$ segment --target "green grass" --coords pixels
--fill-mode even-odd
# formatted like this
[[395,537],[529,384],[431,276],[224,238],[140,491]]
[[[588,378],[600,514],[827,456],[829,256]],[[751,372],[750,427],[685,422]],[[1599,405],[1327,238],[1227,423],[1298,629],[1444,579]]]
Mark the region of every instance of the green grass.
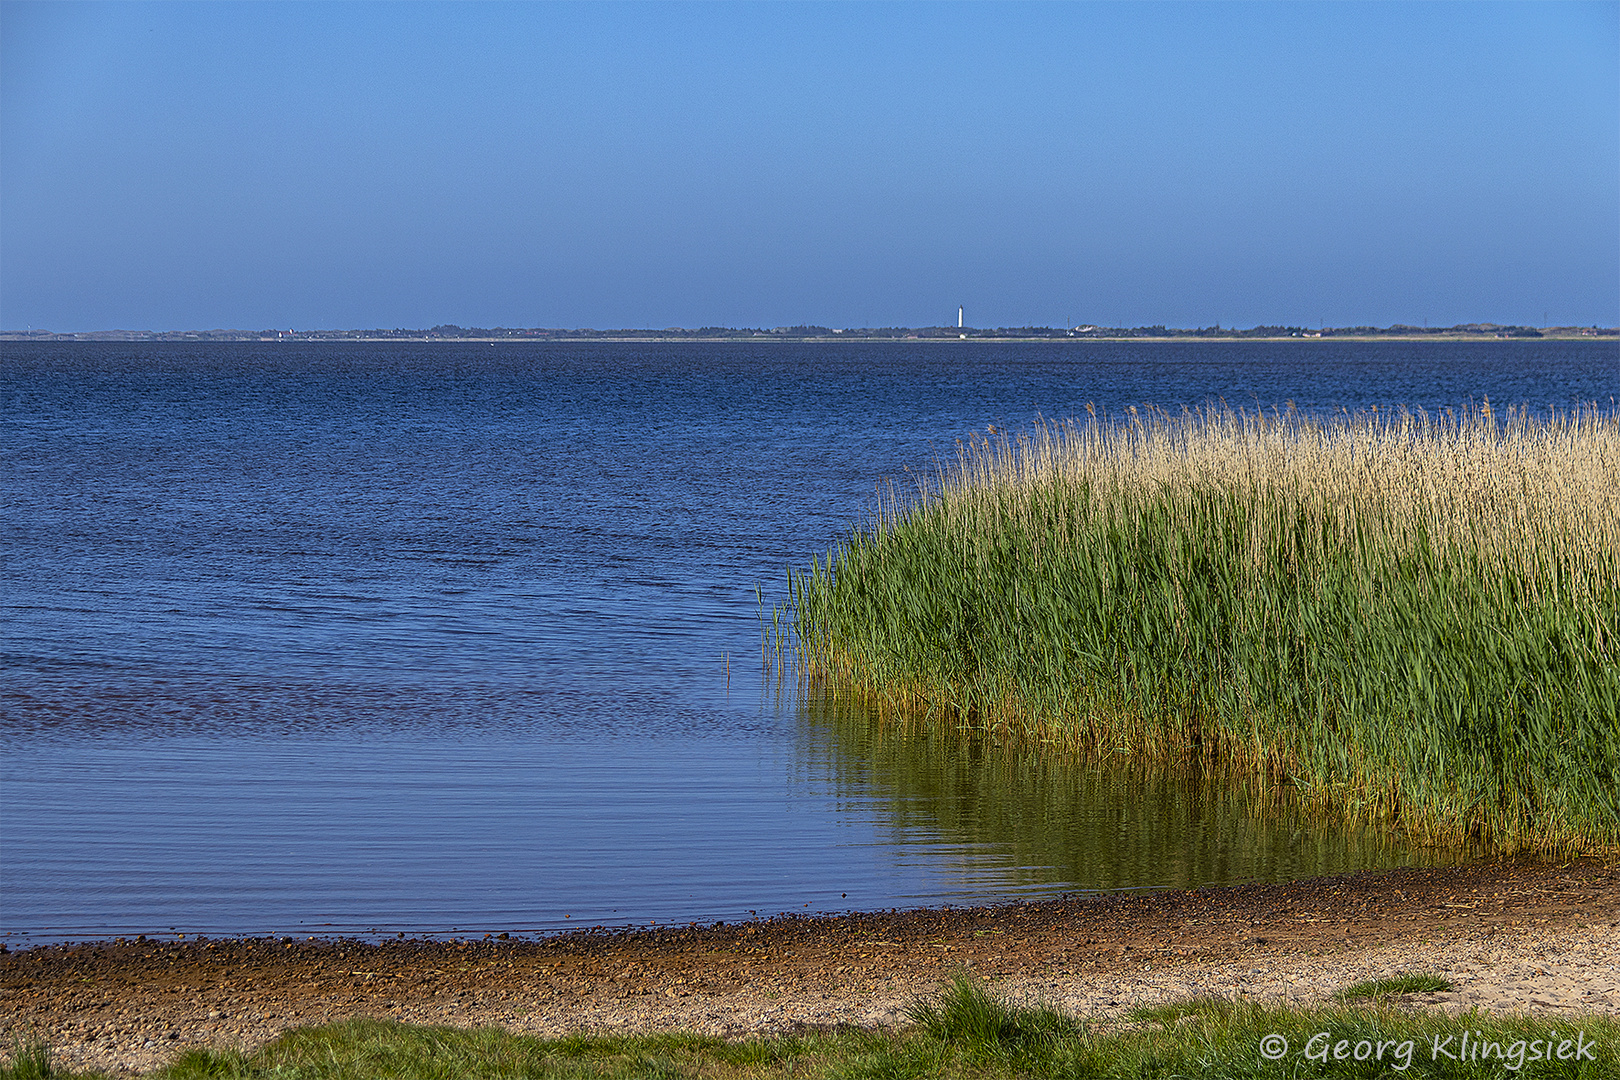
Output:
[[[969,979],[959,977],[938,1000],[914,1010],[915,1025],[901,1032],[850,1030],[736,1041],[691,1035],[592,1036],[540,1039],[489,1029],[468,1030],[361,1020],[295,1030],[252,1052],[190,1050],[153,1075],[164,1080],[448,1080],[452,1078],[643,1078],[887,1080],[998,1078],[1277,1080],[1302,1077],[1366,1078],[1423,1077],[1438,1080],[1499,1080],[1504,1076],[1594,1079],[1620,1077],[1620,1025],[1613,1018],[1586,1016],[1539,1019],[1401,1011],[1384,1005],[1283,1009],[1221,999],[1200,999],[1138,1011],[1125,1021],[1104,1023],[1067,1018],[1042,1005],[1012,1005]],[[1494,1048],[1489,1058],[1469,1060],[1460,1041],[1466,1031],[1469,1043]],[[15,1064],[0,1067],[0,1078],[52,1076]],[[1543,1059],[1550,1039],[1554,1059],[1534,1061],[1539,1042]],[[1568,1043],[1563,1062],[1555,1056]]]
[[1550,853],[1620,849],[1620,414],[1592,410],[1538,418],[1486,409],[1459,415],[1349,414],[1325,420],[1212,411],[1049,426],[1016,442],[977,439],[963,445],[956,466],[888,508],[806,572],[792,574],[790,606],[775,623],[789,628],[800,673],[812,685],[858,694],[887,715],[1028,738],[1088,755],[1170,765],[1197,762],[1284,779],[1327,814],[1393,825],[1417,841]]
[[1445,992],[1454,989],[1454,984],[1439,976],[1423,974],[1408,974],[1388,978],[1357,983],[1343,989],[1336,996],[1341,1000],[1346,1001],[1399,996],[1404,994]]
[[953,977],[951,988],[936,1002],[918,1004],[910,1010],[910,1017],[923,1035],[939,1042],[982,1048],[1004,1048],[1038,1052],[1084,1035],[1084,1025],[1045,1006],[1016,1007],[993,996],[979,983],[964,974]]
[[48,1080],[53,1077],[62,1077],[71,1075],[54,1070],[49,1047],[37,1041],[23,1042],[18,1041],[11,1046],[7,1062],[0,1069],[0,1080]]

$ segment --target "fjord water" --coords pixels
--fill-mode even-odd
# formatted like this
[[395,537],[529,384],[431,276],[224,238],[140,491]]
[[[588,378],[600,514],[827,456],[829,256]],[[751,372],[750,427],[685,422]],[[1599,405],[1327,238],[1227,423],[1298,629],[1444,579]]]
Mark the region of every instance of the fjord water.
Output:
[[1126,405],[1332,408],[1611,404],[1620,382],[1617,347],[1598,342],[1310,343],[685,343],[4,344],[4,671],[0,675],[0,934],[11,943],[144,933],[473,934],[994,900],[1071,891],[1273,879],[1451,857],[1309,823],[1291,806],[1210,782],[1147,780],[970,741],[883,731],[854,704],[798,695],[762,672],[760,612],[780,600],[786,575],[868,518],[877,492],[951,457],[965,435]]

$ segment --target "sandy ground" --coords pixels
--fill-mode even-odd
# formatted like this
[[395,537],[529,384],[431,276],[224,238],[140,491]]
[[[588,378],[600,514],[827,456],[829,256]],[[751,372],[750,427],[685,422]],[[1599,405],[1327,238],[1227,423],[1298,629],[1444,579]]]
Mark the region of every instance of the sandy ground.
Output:
[[935,992],[954,970],[970,970],[1013,997],[1044,1000],[1076,1015],[1109,1016],[1142,1005],[1206,994],[1300,1004],[1323,1001],[1354,982],[1404,973],[1437,973],[1456,984],[1453,992],[1412,996],[1407,1004],[1440,1008],[1620,1014],[1620,864],[1587,860],[1565,865],[1510,861],[1206,890],[1078,897],[989,908],[907,911],[667,929],[581,933],[541,940],[359,942],[279,939],[113,943],[45,947],[0,955],[0,1042],[44,1040],[62,1065],[126,1073],[153,1068],[190,1045],[254,1046],[290,1027],[365,1015],[461,1026],[491,1025],[540,1034],[680,1028],[729,1035],[834,1026],[903,1024],[909,1005]]

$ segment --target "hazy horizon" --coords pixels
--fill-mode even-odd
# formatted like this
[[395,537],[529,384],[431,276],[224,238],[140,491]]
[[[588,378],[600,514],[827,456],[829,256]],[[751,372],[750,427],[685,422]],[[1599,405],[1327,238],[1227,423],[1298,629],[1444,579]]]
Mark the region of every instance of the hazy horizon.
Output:
[[[113,327],[64,329],[44,327],[0,327],[0,335],[49,334],[59,336],[111,334],[253,334],[276,333],[303,334],[434,333],[442,331],[529,331],[559,334],[701,333],[706,330],[718,332],[784,334],[792,336],[791,331],[828,331],[834,334],[862,334],[903,330],[957,330],[956,324],[940,323],[917,326],[834,327],[824,323],[809,322],[785,326],[768,326],[756,323],[730,326],[689,323],[656,327],[562,326],[536,327],[496,324],[481,327],[437,322],[431,326],[269,327],[180,327],[146,328]],[[965,322],[961,328],[978,333],[995,330],[1096,331],[1134,331],[1158,329],[1174,334],[1213,332],[1250,333],[1264,329],[1340,332],[1362,330],[1442,333],[1475,327],[1504,329],[1589,330],[1613,331],[1620,327],[1570,324],[1562,325],[1504,324],[1475,320],[1451,325],[1391,324],[1381,327],[1364,324],[1353,326],[1305,326],[1294,324],[1257,324],[1250,326],[1183,327],[1157,322],[1128,326],[1080,325],[1069,327],[1035,324],[1016,326],[984,326]]]

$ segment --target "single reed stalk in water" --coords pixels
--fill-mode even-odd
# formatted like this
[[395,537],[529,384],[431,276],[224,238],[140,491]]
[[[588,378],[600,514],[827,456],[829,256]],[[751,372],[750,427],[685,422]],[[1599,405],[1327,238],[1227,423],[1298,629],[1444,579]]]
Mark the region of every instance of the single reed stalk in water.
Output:
[[1017,441],[976,439],[909,500],[891,499],[872,522],[789,583],[800,673],[816,684],[851,687],[887,710],[921,711],[947,722],[1032,735],[1085,753],[1260,770],[1289,779],[1324,809],[1349,818],[1390,822],[1422,842],[1482,843],[1499,850],[1617,850],[1620,833],[1620,414],[1589,408],[1566,413],[1493,412],[1488,406],[1434,416],[1408,411],[1308,416],[1292,412],[1151,412],[1046,425]]

